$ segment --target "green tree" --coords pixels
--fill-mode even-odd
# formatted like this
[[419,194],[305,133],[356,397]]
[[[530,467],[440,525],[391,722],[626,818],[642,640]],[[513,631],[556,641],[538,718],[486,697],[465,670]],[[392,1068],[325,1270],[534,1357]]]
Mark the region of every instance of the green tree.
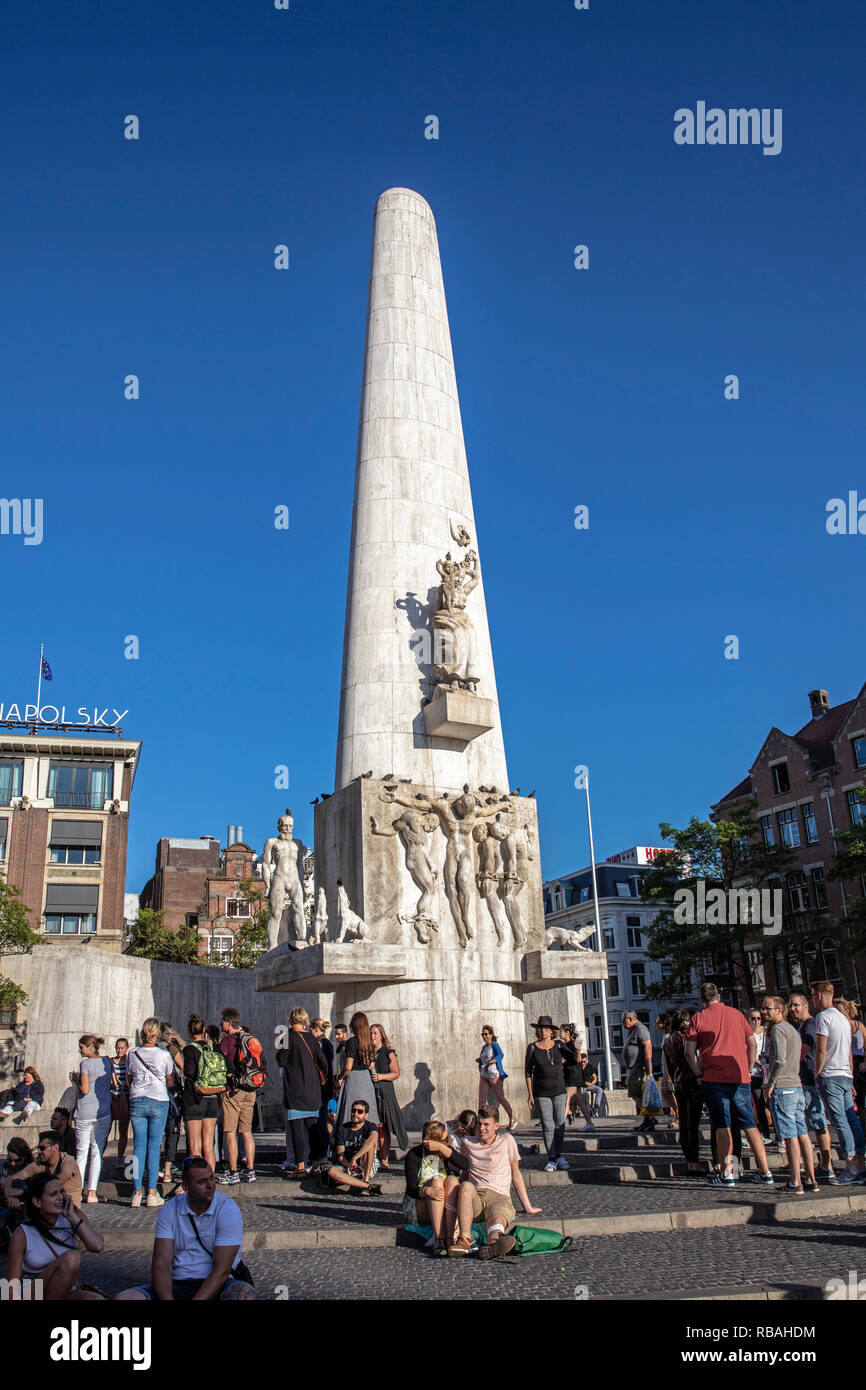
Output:
[[[30,954],[36,945],[42,944],[43,938],[29,927],[30,909],[22,902],[20,889],[0,878],[0,958],[5,955]],[[9,1013],[27,1001],[27,992],[10,978],[0,975],[0,1012]]]
[[251,914],[249,918],[243,919],[235,934],[231,964],[234,969],[253,969],[260,955],[268,949],[267,928],[269,909],[264,900],[264,884],[258,879],[239,880],[238,887],[241,896],[251,902]]
[[662,822],[660,829],[663,839],[671,842],[671,850],[658,858],[643,879],[642,895],[659,909],[650,931],[647,954],[654,960],[669,962],[670,970],[661,982],[651,984],[647,992],[650,998],[684,999],[692,993],[692,973],[724,975],[749,1003],[754,1001],[752,976],[746,960],[746,946],[763,961],[772,956],[780,937],[764,933],[759,924],[740,920],[721,924],[678,921],[676,893],[685,888],[692,892],[697,903],[700,880],[704,882],[707,895],[713,888],[746,890],[767,888],[774,879],[778,888],[796,856],[784,844],[767,848],[754,814],[754,800],[716,824],[693,817],[683,830]]
[[[861,892],[857,896],[846,892],[847,914],[846,924],[849,937],[848,946],[853,954],[866,950],[866,898],[862,895],[862,887],[866,877],[866,820],[858,825],[836,836],[836,852],[827,876],[834,881],[859,885]],[[866,790],[859,792],[859,799],[866,802]]]
[[198,963],[199,939],[197,929],[193,926],[184,924],[173,930],[164,924],[165,910],[140,908],[132,930],[132,945],[127,953],[133,956],[177,963]]

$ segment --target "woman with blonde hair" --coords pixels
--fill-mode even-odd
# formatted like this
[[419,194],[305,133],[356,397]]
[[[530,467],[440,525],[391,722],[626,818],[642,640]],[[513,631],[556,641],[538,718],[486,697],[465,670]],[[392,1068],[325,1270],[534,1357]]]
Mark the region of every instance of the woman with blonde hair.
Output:
[[375,1064],[375,1051],[372,1043],[368,1018],[363,1012],[355,1012],[350,1021],[350,1036],[343,1054],[343,1067],[335,1083],[338,1089],[339,1101],[335,1126],[350,1123],[352,1103],[362,1100],[367,1101],[369,1117],[375,1122],[378,1112],[372,1074]]
[[161,1033],[160,1020],[149,1016],[142,1024],[140,1030],[141,1043],[128,1054],[128,1073],[130,1089],[130,1114],[134,1137],[133,1192],[131,1207],[141,1207],[143,1183],[145,1168],[150,1182],[146,1202],[147,1207],[162,1207],[163,1200],[158,1191],[160,1146],[169,1110],[169,1090],[175,1085],[175,1069],[173,1059],[167,1051],[157,1046]]
[[[111,1112],[113,1068],[110,1058],[99,1055],[105,1039],[92,1034],[82,1035],[79,1040],[79,1052],[82,1060],[79,1072],[70,1072],[70,1079],[78,1088],[79,1098],[75,1110],[76,1160],[81,1176],[83,1190],[87,1191],[86,1203],[97,1203],[99,1199],[97,1191],[104,1149],[112,1124]],[[86,1179],[89,1159],[89,1183]]]
[[860,1011],[858,1004],[852,1000],[835,998],[835,1007],[847,1017],[851,1026],[852,1038],[853,1086],[858,1113],[863,1117],[866,1101],[866,1026],[859,1017]]
[[316,1160],[323,1156],[319,1151],[318,1121],[323,1080],[327,1075],[327,1060],[316,1037],[309,1030],[309,1018],[304,1008],[296,1007],[290,1014],[285,1047],[276,1050],[276,1059],[283,1072],[283,1095],[294,1166],[284,1170],[285,1177],[299,1179],[306,1176],[309,1157]]
[[[403,1203],[403,1218],[406,1225],[431,1225],[433,1229],[433,1254],[437,1256],[447,1255],[449,1240],[453,1240],[457,1206],[449,1199],[458,1187],[461,1175],[469,1169],[469,1160],[453,1145],[446,1124],[433,1119],[424,1125],[421,1143],[407,1151],[405,1158],[406,1188]],[[443,1223],[448,1227],[443,1234]]]
[[392,1045],[382,1024],[371,1024],[370,1035],[375,1054],[372,1077],[376,1094],[380,1140],[380,1167],[387,1172],[391,1140],[392,1135],[398,1147],[405,1151],[409,1146],[408,1132],[394,1091],[394,1083],[400,1078],[400,1067],[396,1052]]

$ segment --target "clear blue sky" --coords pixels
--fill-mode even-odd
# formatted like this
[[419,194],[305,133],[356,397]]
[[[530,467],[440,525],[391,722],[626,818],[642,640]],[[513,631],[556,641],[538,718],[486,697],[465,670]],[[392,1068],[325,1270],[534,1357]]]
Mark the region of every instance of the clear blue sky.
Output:
[[[55,671],[52,701],[130,707],[123,731],[144,743],[131,820],[128,889],[144,884],[159,835],[221,835],[237,821],[258,849],[287,802],[309,842],[312,797],[332,789],[356,431],[373,202],[387,186],[411,186],[428,198],[437,216],[512,786],[538,790],[545,877],[587,862],[582,795],[573,789],[573,766],[590,766],[598,853],[657,840],[657,822],[700,814],[743,775],[772,723],[792,731],[808,718],[807,690],[823,685],[836,704],[863,684],[863,538],[826,535],[826,500],[866,486],[863,461],[864,11],[848,4],[606,0],[483,4],[468,0],[294,0],[286,13],[267,0],[7,5],[3,28],[3,494],[44,498],[43,545],[0,536],[5,595],[2,699],[32,699],[40,640]],[[674,144],[674,110],[697,104],[783,108],[783,152]],[[273,270],[275,244],[290,245],[291,271]],[[125,374],[141,376],[141,400],[123,400]],[[741,400],[723,400],[723,377],[739,374]],[[573,269],[574,244],[590,245],[590,270]],[[123,139],[123,116],[140,116],[141,140]],[[289,795],[272,787],[278,763],[290,766]],[[271,525],[278,503],[292,511],[288,534]],[[590,530],[574,531],[574,506],[590,506]],[[740,660],[723,660],[725,635],[740,637]],[[140,660],[123,659],[125,635],[140,637]],[[424,140],[424,117],[439,116],[440,140]]]

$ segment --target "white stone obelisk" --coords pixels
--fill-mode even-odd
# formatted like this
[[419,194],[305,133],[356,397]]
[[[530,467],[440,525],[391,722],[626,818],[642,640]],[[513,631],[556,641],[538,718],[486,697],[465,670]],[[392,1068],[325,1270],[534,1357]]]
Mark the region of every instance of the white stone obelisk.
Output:
[[427,736],[422,703],[433,693],[430,627],[439,581],[435,564],[449,552],[459,561],[463,552],[453,536],[460,525],[468,531],[473,549],[480,551],[477,540],[435,222],[427,201],[411,190],[395,188],[379,197],[375,211],[349,571],[335,790],[372,771],[376,779],[392,773],[440,788],[487,785],[509,790],[482,580],[470,595],[466,607],[477,643],[478,696],[493,702],[493,727],[469,741]]

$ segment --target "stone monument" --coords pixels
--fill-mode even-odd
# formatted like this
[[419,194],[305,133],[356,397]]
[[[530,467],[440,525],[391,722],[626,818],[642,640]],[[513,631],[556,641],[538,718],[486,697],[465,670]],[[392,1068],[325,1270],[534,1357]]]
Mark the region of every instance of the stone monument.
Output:
[[375,214],[351,541],[334,793],[315,808],[316,939],[302,954],[280,949],[261,958],[258,989],[334,992],[334,1017],[345,1022],[356,1009],[383,1024],[402,1060],[397,1096],[413,1129],[435,1113],[446,1117],[477,1101],[481,1025],[491,1023],[503,1048],[517,1114],[525,1113],[522,1061],[534,1008],[553,991],[607,975],[603,953],[546,951],[536,803],[509,789],[482,575],[434,218],[426,200],[408,189],[391,189],[379,198]]

